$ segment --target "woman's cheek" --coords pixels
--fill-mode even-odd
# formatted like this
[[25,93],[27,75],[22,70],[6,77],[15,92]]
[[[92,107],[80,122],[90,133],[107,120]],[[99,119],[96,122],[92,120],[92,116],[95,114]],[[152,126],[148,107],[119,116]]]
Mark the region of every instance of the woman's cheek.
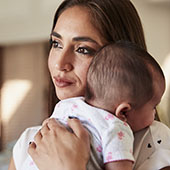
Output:
[[92,58],[91,58],[87,61],[83,63],[85,64],[81,65],[80,63],[79,67],[80,66],[79,70],[81,70],[81,74],[80,72],[81,76],[79,77],[82,77],[82,81],[86,84],[86,78],[88,73],[88,69],[90,65]]
[[51,76],[53,71],[55,61],[54,60],[52,56],[51,55],[51,51],[48,58],[48,69],[49,69]]

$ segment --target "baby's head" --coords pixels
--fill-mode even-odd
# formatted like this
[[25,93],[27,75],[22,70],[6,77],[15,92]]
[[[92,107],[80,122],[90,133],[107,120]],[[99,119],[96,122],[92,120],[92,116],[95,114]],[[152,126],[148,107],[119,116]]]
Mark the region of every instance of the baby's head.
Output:
[[127,121],[133,130],[137,131],[149,125],[153,122],[156,110],[155,108],[160,101],[165,89],[165,79],[162,71],[159,65],[152,56],[142,49],[134,44],[127,42],[119,41],[119,42],[112,44],[107,45],[100,50],[93,59],[88,71],[87,78],[87,88],[85,97],[87,102],[95,106],[106,110],[114,114],[121,119]]

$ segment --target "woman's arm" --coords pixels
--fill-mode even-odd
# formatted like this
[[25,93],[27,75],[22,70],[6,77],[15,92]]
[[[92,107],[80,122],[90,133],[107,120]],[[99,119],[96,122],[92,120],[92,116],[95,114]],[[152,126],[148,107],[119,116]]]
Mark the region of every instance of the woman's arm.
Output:
[[8,170],[16,170],[13,158],[11,158],[11,159]]
[[34,161],[40,170],[48,170],[46,169],[55,170],[85,170],[87,162],[88,162],[90,149],[90,144],[89,135],[87,131],[81,124],[79,120],[75,119],[69,119],[68,121],[68,125],[73,131],[74,132],[70,132],[58,122],[54,119],[49,119],[49,120],[37,134],[35,137],[35,143],[31,143],[29,147],[28,151]]

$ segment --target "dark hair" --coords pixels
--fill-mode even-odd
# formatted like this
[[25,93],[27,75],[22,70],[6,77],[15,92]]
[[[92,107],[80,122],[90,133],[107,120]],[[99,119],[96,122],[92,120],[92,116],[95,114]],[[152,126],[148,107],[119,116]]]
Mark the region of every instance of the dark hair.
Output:
[[136,10],[132,3],[128,0],[65,0],[59,7],[55,15],[52,30],[53,30],[61,13],[65,10],[71,7],[76,6],[80,6],[84,7],[88,9],[91,15],[91,20],[97,28],[103,37],[109,42],[115,42],[119,40],[124,40],[133,42],[146,49],[146,47],[143,30],[140,19]]
[[145,50],[141,48],[135,44],[130,42],[121,41],[104,46],[93,58],[88,70],[87,77],[87,84],[85,96],[86,101],[91,100],[95,100],[99,103],[103,103],[110,108],[115,106],[121,102],[126,101],[130,103],[133,108],[137,108],[148,102],[154,95],[154,77],[153,72],[160,75],[164,78],[163,73],[159,65],[153,57]]
[[[113,42],[115,42],[119,40],[125,40],[133,42],[137,44],[143,48],[146,49],[144,34],[141,22],[137,12],[130,0],[64,0],[59,7],[56,12],[54,19],[52,30],[53,30],[56,24],[59,17],[63,11],[71,7],[75,6],[79,6],[84,7],[88,9],[91,16],[90,18],[91,20],[104,38],[105,38],[108,43]],[[51,97],[50,104],[50,114],[53,109],[57,99],[53,85],[51,81],[51,88],[50,93]]]

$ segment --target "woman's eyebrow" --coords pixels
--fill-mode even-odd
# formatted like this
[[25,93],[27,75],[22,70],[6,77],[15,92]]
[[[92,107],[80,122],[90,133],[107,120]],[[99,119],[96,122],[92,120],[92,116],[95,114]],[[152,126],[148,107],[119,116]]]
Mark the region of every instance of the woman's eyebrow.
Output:
[[[78,36],[80,37],[75,37],[71,40],[75,41],[79,41],[82,42],[86,41],[87,42],[91,42],[97,44],[98,44],[96,41],[89,37],[85,36]],[[51,34],[51,36],[52,36],[62,39],[62,36],[56,32],[53,31]]]
[[91,42],[97,44],[98,44],[96,41],[88,37],[84,36],[80,37],[75,37],[74,36],[73,41],[81,41],[84,42],[82,41]]
[[53,31],[51,34],[51,36],[52,36],[62,39],[62,36],[56,32]]

